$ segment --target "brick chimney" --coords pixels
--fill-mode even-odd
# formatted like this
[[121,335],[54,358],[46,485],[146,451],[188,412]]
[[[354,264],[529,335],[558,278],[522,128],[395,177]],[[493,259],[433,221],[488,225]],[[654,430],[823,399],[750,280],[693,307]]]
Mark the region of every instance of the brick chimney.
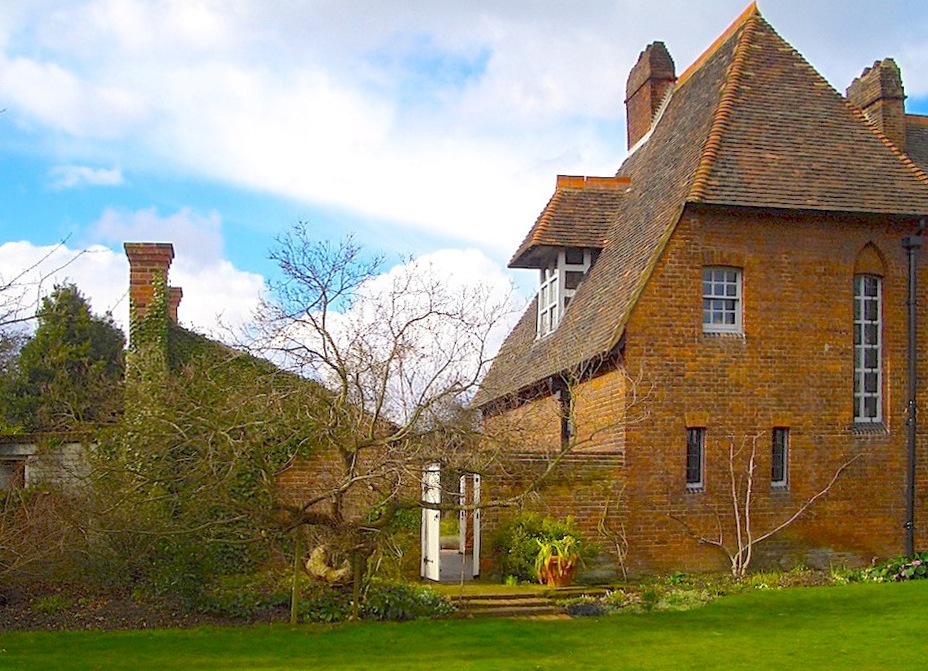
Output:
[[178,308],[183,296],[183,291],[181,287],[173,287],[169,287],[169,318],[176,324],[178,321]]
[[904,103],[905,97],[900,70],[892,58],[887,58],[874,62],[873,66],[865,69],[860,76],[853,81],[846,91],[846,96],[851,103],[861,108],[868,120],[902,151],[906,152],[905,108]]
[[[162,277],[166,282],[171,263],[174,257],[173,245],[169,243],[137,243],[125,242],[124,247],[130,266],[130,279],[129,284],[130,306],[140,318],[146,314],[154,299],[154,277]],[[177,323],[177,309],[183,294],[181,288],[169,287],[168,310],[171,320]]]
[[626,108],[628,149],[632,148],[651,128],[658,110],[666,95],[676,80],[674,63],[664,43],[657,40],[642,51],[636,64],[631,70],[627,81],[625,102]]

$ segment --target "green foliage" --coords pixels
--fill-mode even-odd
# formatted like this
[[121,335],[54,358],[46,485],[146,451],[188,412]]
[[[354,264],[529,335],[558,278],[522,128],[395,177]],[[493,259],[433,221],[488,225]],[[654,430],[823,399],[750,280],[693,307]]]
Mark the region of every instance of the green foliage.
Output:
[[559,538],[549,539],[536,539],[539,548],[535,561],[535,574],[541,583],[556,584],[555,576],[563,576],[574,571],[581,559],[579,548],[580,544],[576,536],[567,534]]
[[201,592],[197,608],[202,612],[217,616],[246,620],[254,618],[265,612],[286,609],[291,598],[285,581],[290,577],[279,574],[265,572],[255,574],[222,576]]
[[106,533],[98,559],[132,581],[133,588],[156,594],[175,594],[196,603],[204,586],[219,576],[251,571],[278,551],[285,531],[276,506],[276,476],[294,456],[312,453],[316,437],[312,414],[319,390],[313,383],[283,372],[267,362],[237,352],[171,324],[166,330],[170,343],[170,375],[158,373],[159,362],[147,373],[138,360],[128,386],[130,400],[122,423],[100,437],[99,447],[92,456],[96,499]]
[[8,423],[17,424],[30,431],[49,431],[74,429],[96,423],[112,421],[120,411],[124,361],[124,336],[109,317],[97,317],[91,313],[89,303],[74,285],[59,285],[43,301],[37,313],[38,324],[35,333],[21,349],[2,389],[2,407]]
[[862,571],[860,575],[862,580],[876,582],[899,582],[913,580],[919,580],[928,578],[928,550],[921,553],[917,553],[911,557],[898,557],[876,566]]
[[[286,609],[290,598],[290,577],[282,573],[263,573],[247,576],[231,576],[220,579],[203,593],[199,607],[201,611],[220,616],[241,619],[250,619],[269,611]],[[399,621],[443,616],[452,612],[453,608],[448,600],[427,587],[405,583],[374,580],[369,584],[359,609],[359,617],[364,620]],[[301,622],[339,622],[349,620],[353,615],[352,589],[347,586],[334,586],[321,583],[302,575],[300,581],[299,618]]]
[[513,576],[522,581],[533,582],[537,579],[536,562],[538,560],[540,543],[562,542],[565,537],[572,537],[572,547],[582,556],[584,551],[582,542],[574,527],[572,517],[563,522],[532,512],[523,512],[501,526],[493,541],[493,546],[502,576]]
[[[448,600],[427,587],[409,584],[374,580],[369,583],[359,610],[359,617],[364,620],[399,621],[443,616],[452,612],[453,608]],[[300,603],[300,619],[304,622],[334,622],[348,620],[353,613],[351,588],[336,588],[328,587],[304,598]]]

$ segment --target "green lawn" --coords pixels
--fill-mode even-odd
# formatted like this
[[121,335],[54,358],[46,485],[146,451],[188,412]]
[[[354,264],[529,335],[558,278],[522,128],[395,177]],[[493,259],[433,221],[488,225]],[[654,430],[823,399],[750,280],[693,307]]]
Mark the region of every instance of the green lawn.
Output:
[[242,627],[118,632],[19,632],[0,635],[0,669],[376,669],[380,671],[424,669],[664,669],[923,669],[928,667],[928,580],[903,584],[872,584],[765,591],[728,597],[695,611],[618,615],[600,618],[538,621],[527,620],[419,621],[413,623]]

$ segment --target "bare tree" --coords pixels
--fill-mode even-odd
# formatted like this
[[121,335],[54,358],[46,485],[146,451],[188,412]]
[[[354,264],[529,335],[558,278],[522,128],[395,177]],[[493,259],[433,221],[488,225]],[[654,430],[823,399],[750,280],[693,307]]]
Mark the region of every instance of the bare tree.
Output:
[[35,313],[47,286],[53,277],[76,261],[86,250],[79,251],[61,261],[54,259],[65,247],[68,237],[51,248],[32,264],[11,274],[0,273],[0,332],[6,332],[11,327],[25,323],[35,319]]
[[861,455],[855,455],[843,461],[826,484],[797,507],[785,513],[780,519],[762,527],[757,523],[755,476],[757,465],[758,440],[765,434],[760,432],[752,435],[730,438],[727,462],[728,490],[717,503],[706,503],[716,520],[716,534],[710,535],[695,528],[684,516],[671,515],[672,519],[681,525],[688,535],[701,544],[717,548],[724,553],[729,562],[732,575],[737,578],[745,576],[752,562],[757,545],[779,533],[797,521],[820,499],[829,493],[842,475]]
[[390,526],[398,510],[431,505],[421,501],[422,468],[434,459],[452,467],[472,463],[479,425],[465,409],[492,357],[492,342],[510,311],[510,292],[500,293],[480,282],[457,282],[424,263],[413,261],[381,274],[381,259],[366,257],[351,239],[335,244],[314,242],[304,225],[281,237],[273,255],[285,278],[273,286],[247,339],[247,349],[319,384],[311,414],[315,437],[311,452],[294,458],[281,476],[280,510],[287,528],[311,527],[318,542],[351,559],[356,584],[360,584],[366,563],[382,531]]

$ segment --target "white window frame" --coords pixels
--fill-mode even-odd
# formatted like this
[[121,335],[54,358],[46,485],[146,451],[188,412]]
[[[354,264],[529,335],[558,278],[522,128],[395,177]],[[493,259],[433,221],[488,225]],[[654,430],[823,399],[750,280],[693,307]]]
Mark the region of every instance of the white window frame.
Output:
[[[775,427],[772,431],[771,462],[771,487],[782,489],[788,488],[789,473],[790,432],[787,427]],[[775,478],[778,464],[778,460],[781,473],[781,478]]]
[[743,334],[743,309],[742,272],[741,268],[722,266],[704,266],[702,276],[703,322],[703,333]]
[[[686,431],[686,450],[685,473],[686,487],[687,491],[700,491],[704,489],[705,485],[705,443],[706,429],[703,427],[688,427]],[[698,451],[698,479],[690,480],[690,468],[691,448],[695,447]]]
[[542,337],[552,332],[559,322],[559,295],[560,275],[556,266],[541,269],[541,280],[538,295],[538,312],[537,335]]
[[560,249],[547,267],[540,269],[540,281],[538,295],[538,306],[536,332],[538,338],[542,338],[553,332],[557,327],[576,291],[579,286],[572,288],[567,288],[567,274],[573,272],[579,272],[585,276],[593,263],[594,253],[591,249],[571,248],[570,252],[582,252],[582,263],[568,263],[566,258],[568,249]]
[[854,276],[854,311],[853,315],[854,363],[853,397],[854,401],[854,424],[879,424],[883,422],[882,327],[882,278],[876,275],[859,274]]

